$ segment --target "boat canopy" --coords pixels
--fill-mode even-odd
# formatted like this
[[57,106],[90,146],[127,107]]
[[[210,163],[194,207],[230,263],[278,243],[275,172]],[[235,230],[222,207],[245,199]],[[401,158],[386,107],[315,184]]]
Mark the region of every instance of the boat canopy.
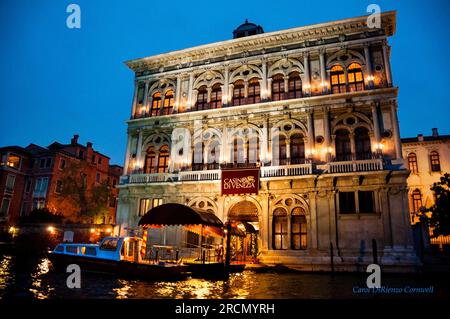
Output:
[[183,226],[198,225],[210,226],[220,228],[224,227],[222,221],[213,213],[184,205],[175,203],[167,203],[155,207],[148,211],[140,220],[138,224],[139,226],[148,227],[168,226],[183,225]]

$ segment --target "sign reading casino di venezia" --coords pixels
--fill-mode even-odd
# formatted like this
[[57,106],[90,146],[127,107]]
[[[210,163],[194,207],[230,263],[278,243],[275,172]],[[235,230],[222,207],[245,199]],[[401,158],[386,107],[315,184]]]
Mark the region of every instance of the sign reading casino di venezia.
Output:
[[238,170],[222,170],[221,189],[222,195],[229,195],[252,194],[258,194],[259,186],[259,169],[240,169]]

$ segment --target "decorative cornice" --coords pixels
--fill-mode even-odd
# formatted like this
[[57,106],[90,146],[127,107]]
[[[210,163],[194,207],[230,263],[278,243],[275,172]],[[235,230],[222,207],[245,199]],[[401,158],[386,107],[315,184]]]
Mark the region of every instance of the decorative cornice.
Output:
[[[230,57],[235,54],[242,55],[243,51],[247,56],[251,52],[266,52],[269,48],[283,47],[285,48],[293,43],[302,43],[306,47],[308,43],[320,40],[323,43],[325,39],[329,38],[360,33],[366,34],[377,30],[369,28],[366,23],[368,15],[347,19],[312,25],[277,31],[204,45],[143,58],[131,60],[124,63],[135,72],[139,72],[145,70],[158,70],[172,66],[180,68],[193,66],[194,62],[205,60],[211,61],[218,58]],[[392,36],[395,32],[396,18],[396,11],[389,11],[381,14],[381,18],[382,30],[386,36]]]

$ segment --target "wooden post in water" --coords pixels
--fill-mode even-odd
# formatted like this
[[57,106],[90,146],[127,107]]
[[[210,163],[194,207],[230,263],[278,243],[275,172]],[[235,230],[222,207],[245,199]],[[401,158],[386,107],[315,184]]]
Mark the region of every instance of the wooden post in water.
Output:
[[202,259],[203,255],[203,227],[205,226],[201,225],[200,243],[200,251],[199,260],[202,260],[203,258]]

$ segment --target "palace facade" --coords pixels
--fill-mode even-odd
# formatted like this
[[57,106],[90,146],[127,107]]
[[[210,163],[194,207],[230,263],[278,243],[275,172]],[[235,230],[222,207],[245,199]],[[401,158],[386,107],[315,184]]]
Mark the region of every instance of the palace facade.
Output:
[[[251,223],[258,232],[259,261],[269,264],[287,264],[310,270],[330,269],[331,251],[336,269],[354,270],[372,262],[372,242],[376,242],[379,263],[393,269],[412,269],[419,263],[413,249],[408,204],[407,172],[404,162],[397,115],[397,91],[391,72],[388,38],[395,33],[396,21],[395,11],[381,14],[381,29],[367,27],[366,16],[266,33],[262,27],[246,22],[233,31],[233,39],[125,62],[135,74],[135,91],[127,133],[128,137],[124,173],[120,181],[117,221],[121,226],[115,231],[122,233],[137,226],[139,219],[151,208],[162,203],[177,203],[213,212],[223,221],[238,221]],[[235,187],[233,191],[224,191],[224,176],[228,187]],[[247,177],[246,170],[256,170],[258,174]]]

